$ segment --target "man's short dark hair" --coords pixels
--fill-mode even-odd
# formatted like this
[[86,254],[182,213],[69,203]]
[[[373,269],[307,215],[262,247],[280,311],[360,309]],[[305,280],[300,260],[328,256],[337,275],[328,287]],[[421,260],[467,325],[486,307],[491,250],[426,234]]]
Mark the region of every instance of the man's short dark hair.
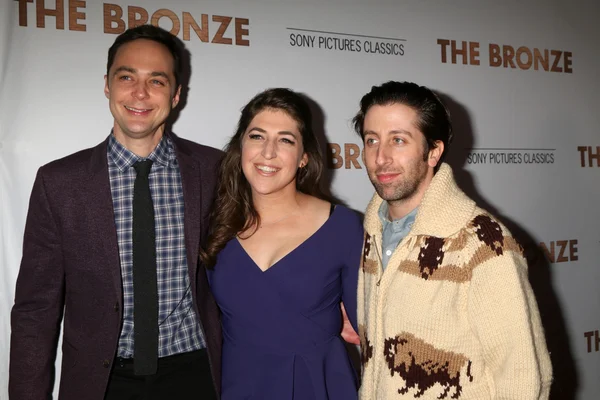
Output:
[[144,39],[154,41],[163,45],[169,50],[173,58],[173,71],[175,78],[176,88],[181,84],[181,78],[183,67],[183,48],[178,38],[162,28],[147,24],[145,24],[127,30],[118,36],[113,44],[108,51],[107,74],[108,75],[118,49],[125,44],[140,39]]
[[444,151],[438,163],[438,167],[445,157],[453,137],[452,126],[449,113],[447,109],[436,94],[428,88],[409,82],[402,82],[390,81],[378,86],[373,86],[370,92],[363,96],[360,102],[360,110],[353,119],[354,130],[364,139],[364,120],[368,110],[375,105],[382,106],[396,104],[401,104],[411,107],[417,112],[418,118],[415,126],[424,134],[427,146],[424,157],[427,157],[430,149],[435,147],[435,141],[442,141],[444,145]]

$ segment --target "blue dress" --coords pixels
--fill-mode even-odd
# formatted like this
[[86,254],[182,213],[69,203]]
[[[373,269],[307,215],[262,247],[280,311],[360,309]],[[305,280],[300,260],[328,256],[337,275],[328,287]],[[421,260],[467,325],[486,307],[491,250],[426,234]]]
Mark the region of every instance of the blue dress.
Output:
[[353,211],[338,205],[325,223],[311,236],[266,271],[262,271],[245,251],[237,239],[231,240],[219,254],[215,268],[208,273],[213,293],[222,312],[223,335],[222,370],[222,400],[357,400],[357,379],[340,334],[342,322],[339,304],[343,300],[350,320],[356,329],[357,287],[358,272],[363,240],[363,229],[360,219]]

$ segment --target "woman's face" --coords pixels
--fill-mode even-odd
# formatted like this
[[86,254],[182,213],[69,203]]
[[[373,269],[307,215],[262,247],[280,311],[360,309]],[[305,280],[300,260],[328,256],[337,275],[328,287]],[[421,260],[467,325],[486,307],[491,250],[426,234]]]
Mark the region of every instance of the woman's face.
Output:
[[297,169],[306,165],[308,158],[303,148],[301,135],[296,121],[283,110],[273,109],[265,109],[257,114],[250,123],[242,139],[242,154],[241,158],[242,170],[252,189],[253,196],[260,195],[280,194],[286,191],[296,191],[295,185]]

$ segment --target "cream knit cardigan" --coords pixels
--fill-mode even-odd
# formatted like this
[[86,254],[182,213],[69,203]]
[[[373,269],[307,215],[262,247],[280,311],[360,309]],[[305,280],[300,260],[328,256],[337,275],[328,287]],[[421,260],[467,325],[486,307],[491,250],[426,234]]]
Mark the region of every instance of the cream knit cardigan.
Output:
[[367,209],[364,224],[366,233],[358,287],[358,318],[363,370],[360,400],[413,399],[458,399],[462,400],[511,399],[548,399],[552,374],[552,369],[537,305],[527,278],[527,266],[520,246],[502,224],[480,208],[457,187],[450,166],[442,164],[421,201],[413,228],[395,249],[384,272],[381,265],[382,226],[378,216],[378,210],[383,200],[375,193]]

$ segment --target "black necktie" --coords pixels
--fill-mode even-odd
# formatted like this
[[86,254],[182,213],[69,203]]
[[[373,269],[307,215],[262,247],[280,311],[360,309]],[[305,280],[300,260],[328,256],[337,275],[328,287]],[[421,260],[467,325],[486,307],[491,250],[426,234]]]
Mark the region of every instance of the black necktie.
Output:
[[137,173],[134,185],[133,200],[133,221],[132,230],[134,309],[134,375],[148,375],[155,374],[157,369],[158,347],[158,297],[157,282],[154,211],[148,179],[152,164],[151,160],[137,161],[133,166]]

